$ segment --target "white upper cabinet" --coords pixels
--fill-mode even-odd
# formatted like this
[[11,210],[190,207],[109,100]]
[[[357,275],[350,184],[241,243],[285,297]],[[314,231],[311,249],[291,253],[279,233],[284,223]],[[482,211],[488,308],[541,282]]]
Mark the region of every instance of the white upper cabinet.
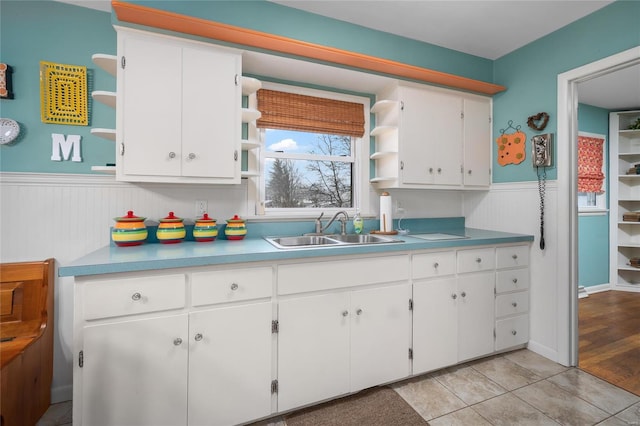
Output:
[[380,188],[419,188],[470,189],[488,187],[490,182],[491,130],[490,126],[491,100],[485,97],[448,90],[409,85],[396,85],[379,94],[379,100],[372,109],[376,116],[376,126],[370,134],[376,138],[376,149],[370,159],[375,160],[375,177],[370,181]]
[[225,183],[236,184],[240,182],[241,118],[241,55],[237,51],[203,43],[136,31],[118,29],[118,93],[116,159],[118,180],[129,181],[203,183]]

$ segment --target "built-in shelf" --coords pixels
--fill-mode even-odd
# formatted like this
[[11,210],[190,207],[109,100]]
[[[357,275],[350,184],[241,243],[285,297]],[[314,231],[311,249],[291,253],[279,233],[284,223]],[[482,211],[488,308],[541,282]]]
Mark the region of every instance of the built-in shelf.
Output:
[[371,179],[370,178],[370,183],[374,183],[381,182],[390,181],[395,179],[397,178],[391,177],[376,177]]
[[115,141],[116,139],[116,130],[114,129],[98,128],[92,128],[91,130],[91,134],[111,141]]
[[244,178],[255,177],[259,177],[260,175],[260,173],[256,171],[242,171],[241,173],[241,177]]
[[256,120],[260,118],[261,116],[261,112],[257,110],[248,108],[242,108],[242,122],[248,123]]
[[640,248],[640,243],[628,243],[620,242],[618,245],[618,247],[627,248]]
[[379,151],[381,152],[376,152],[371,155],[370,158],[371,160],[375,160],[381,158],[393,155],[395,155],[398,153],[395,151]]
[[92,166],[91,169],[93,171],[102,173],[107,174],[115,175],[116,171],[116,170],[115,166]]
[[619,221],[618,224],[621,225],[631,225],[636,226],[640,225],[640,222],[628,221]]
[[245,95],[249,95],[254,93],[258,91],[262,86],[261,81],[251,77],[242,76],[241,80],[242,94]]
[[397,126],[392,126],[384,125],[382,126],[376,126],[372,131],[371,129],[370,135],[376,137],[374,136],[379,136],[388,132],[392,131],[397,130]]
[[261,147],[261,143],[257,141],[249,140],[242,140],[241,144],[242,148],[242,150],[249,150],[256,149]]
[[113,55],[103,54],[93,54],[92,59],[93,63],[111,75],[115,77],[117,76],[117,56]]
[[640,272],[640,268],[636,268],[629,265],[619,265],[617,269],[619,270],[632,271],[636,272]]
[[619,133],[622,136],[629,138],[639,138],[640,136],[640,129],[628,129],[624,130],[620,130]]
[[387,111],[395,107],[399,104],[399,102],[395,100],[382,100],[378,101],[372,106],[370,111],[375,114]]
[[116,107],[116,101],[117,97],[115,92],[107,91],[92,91],[92,98],[97,101],[115,109]]

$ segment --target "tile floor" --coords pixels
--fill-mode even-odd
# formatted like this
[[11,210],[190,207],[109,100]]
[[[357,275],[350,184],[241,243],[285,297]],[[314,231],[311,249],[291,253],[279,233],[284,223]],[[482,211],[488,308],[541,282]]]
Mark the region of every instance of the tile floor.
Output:
[[[579,426],[596,425],[617,426],[640,425],[640,397],[616,387],[576,368],[566,368],[528,350],[524,349],[468,363],[397,383],[391,386],[432,426],[451,425],[470,425],[474,426],[491,425],[575,425]],[[36,426],[71,426],[71,401],[52,405]],[[275,418],[265,424],[284,426],[282,418]]]

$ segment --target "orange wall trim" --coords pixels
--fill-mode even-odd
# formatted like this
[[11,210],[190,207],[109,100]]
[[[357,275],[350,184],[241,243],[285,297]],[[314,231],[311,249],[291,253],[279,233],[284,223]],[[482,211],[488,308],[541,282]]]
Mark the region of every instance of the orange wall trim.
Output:
[[459,89],[490,95],[506,90],[503,86],[476,80],[371,56],[297,40],[289,38],[175,13],[138,5],[112,0],[112,5],[118,20],[140,25],[213,39],[235,44],[263,49],[346,66],[368,71],[372,71],[389,75]]

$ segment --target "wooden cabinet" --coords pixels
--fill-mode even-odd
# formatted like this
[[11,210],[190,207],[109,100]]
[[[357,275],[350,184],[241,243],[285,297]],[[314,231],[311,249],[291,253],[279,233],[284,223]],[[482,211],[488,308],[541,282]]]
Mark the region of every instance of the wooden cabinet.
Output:
[[[282,411],[409,376],[409,358],[411,317],[409,307],[411,292],[408,282],[408,256],[391,256],[387,258],[353,259],[351,271],[344,270],[349,261],[335,261],[279,266],[279,285],[285,293],[289,291],[288,283],[297,279],[298,283],[307,282],[300,291],[326,290],[326,286],[334,287],[333,291],[309,295],[302,293],[280,299],[278,303],[279,330],[278,335],[278,410]],[[380,272],[383,277],[391,273],[398,277],[397,282],[371,288],[358,289],[351,286],[379,284],[382,279],[375,272]],[[304,277],[317,277],[320,270],[325,271],[325,283]],[[335,277],[336,272],[344,272],[336,279],[327,279],[327,275]],[[301,270],[307,270],[306,275],[296,275]],[[363,277],[375,277],[364,283]]]
[[200,183],[229,183],[236,184],[240,182],[241,120],[241,55],[234,50],[202,43],[132,30],[118,29],[118,91],[116,161],[116,175],[118,180],[133,181]]
[[640,174],[629,173],[640,161],[640,129],[628,128],[640,119],[640,111],[635,111],[611,112],[609,121],[610,161],[609,167],[612,178],[610,189],[610,282],[614,289],[629,290],[636,291],[640,282],[640,269],[630,265],[630,259],[640,257],[640,222],[631,220],[624,221],[624,213],[640,211]]
[[370,134],[376,138],[376,149],[371,159],[375,160],[375,176],[371,181],[381,188],[433,188],[454,189],[488,187],[490,180],[491,129],[490,125],[491,99],[453,91],[422,86],[396,85],[382,92],[372,110],[376,115],[376,126]]

